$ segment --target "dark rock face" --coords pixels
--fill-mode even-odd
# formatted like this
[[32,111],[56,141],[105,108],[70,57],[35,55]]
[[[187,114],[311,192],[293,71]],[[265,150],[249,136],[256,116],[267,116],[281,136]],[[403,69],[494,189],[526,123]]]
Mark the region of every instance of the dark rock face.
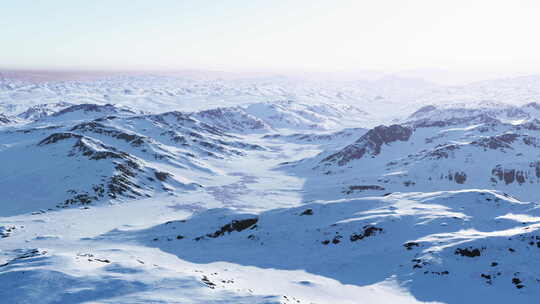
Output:
[[455,250],[455,254],[458,255],[469,257],[476,257],[481,255],[481,253],[480,249],[476,248],[474,249],[470,248],[466,248],[462,249],[463,248],[458,248]]
[[350,194],[354,192],[355,191],[364,191],[371,190],[384,191],[385,189],[385,188],[378,185],[352,185],[348,187],[348,190],[344,191],[346,194]]
[[[227,224],[223,226],[218,230],[213,233],[209,234],[206,234],[206,237],[215,238],[222,236],[226,233],[230,233],[234,231],[240,232],[251,227],[253,228],[255,227],[254,225],[258,222],[258,218],[247,218],[249,219],[239,220],[234,220],[230,223]],[[195,238],[196,241],[200,240],[204,238],[204,236],[199,237]]]
[[408,242],[402,245],[408,250],[412,250],[414,246],[415,247],[419,247],[421,245],[417,242]]
[[351,235],[350,237],[350,241],[353,242],[364,239],[364,238],[372,236],[378,233],[382,233],[384,229],[375,226],[367,225],[363,227],[363,231],[360,233],[356,234],[356,233]]
[[136,179],[141,177],[140,175],[146,176],[148,180],[154,181],[150,174],[160,181],[156,185],[172,176],[170,173],[157,171],[142,166],[137,158],[125,152],[119,150],[114,147],[105,145],[101,142],[85,136],[69,132],[53,133],[38,143],[40,147],[57,144],[63,141],[67,141],[71,146],[67,148],[67,157],[83,157],[92,161],[100,161],[107,160],[115,167],[109,176],[101,176],[101,179],[94,184],[90,185],[87,190],[79,189],[71,189],[66,192],[71,196],[56,207],[62,208],[76,204],[88,204],[106,198],[114,199],[120,197],[135,198],[144,196],[142,190],[153,190],[155,185],[147,183],[141,183]]
[[337,161],[338,166],[343,166],[352,160],[361,158],[368,153],[372,156],[380,154],[382,145],[398,141],[408,141],[413,132],[413,129],[409,127],[405,127],[401,125],[396,125],[386,126],[382,125],[370,130],[353,144],[346,147],[340,151],[325,158],[321,162],[332,162]]
[[459,184],[464,184],[467,178],[467,177],[466,173],[462,172],[456,172],[454,175],[454,181]]
[[303,211],[300,215],[300,216],[307,215],[313,215],[313,210],[311,209],[307,209]]
[[426,154],[426,158],[437,159],[449,158],[452,154],[455,151],[460,149],[460,146],[456,144],[451,144],[447,145],[439,145],[433,150]]
[[495,150],[496,149],[504,148],[508,149],[512,149],[511,144],[520,136],[512,133],[508,133],[506,134],[484,138],[473,142],[470,144],[474,145]]
[[154,174],[157,180],[158,179],[160,181],[166,181],[171,175],[170,173],[166,172],[156,171]]
[[530,163],[530,167],[535,168],[535,174],[537,178],[540,178],[540,161],[535,161],[537,162],[532,162]]
[[[515,180],[519,184],[525,183],[527,179],[527,173],[520,170],[503,168],[499,164],[492,170],[492,174],[500,181],[504,181],[506,185],[513,183]],[[540,175],[540,167],[536,167],[536,176]],[[534,163],[531,163],[531,167],[532,167]]]
[[12,122],[6,115],[0,113],[0,124],[8,124]]
[[44,139],[38,143],[38,146],[42,146],[56,143],[63,140],[73,138],[79,139],[83,136],[79,135],[73,133],[65,132],[63,133],[56,133],[52,134]]
[[[126,160],[131,158],[129,154],[125,153],[126,152],[117,151],[114,147],[106,146],[89,138],[83,137],[81,136],[76,142],[73,146],[73,148],[67,156],[73,156],[80,152],[85,156],[92,160],[111,159],[124,159]],[[104,150],[97,150],[88,143],[91,143],[102,148]]]
[[373,143],[373,146],[378,148],[377,153],[380,153],[380,147],[382,144],[386,144],[397,141],[407,141],[412,134],[413,130],[410,128],[399,125],[395,125],[387,126],[381,125],[369,130],[366,134],[356,141],[356,143],[370,142]]
[[131,142],[133,146],[139,146],[145,141],[144,137],[139,135],[126,133],[104,125],[97,122],[93,121],[91,122],[87,122],[79,124],[73,127],[70,131],[89,132],[106,135],[112,137],[128,142]]

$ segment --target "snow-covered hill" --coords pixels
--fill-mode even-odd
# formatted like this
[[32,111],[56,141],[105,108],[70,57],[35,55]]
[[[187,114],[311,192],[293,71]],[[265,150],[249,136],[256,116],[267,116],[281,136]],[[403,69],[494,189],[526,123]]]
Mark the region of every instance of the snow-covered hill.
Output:
[[522,202],[502,193],[482,190],[427,193],[396,193],[388,196],[314,202],[297,207],[249,213],[227,209],[213,209],[190,216],[188,212],[167,208],[183,199],[165,198],[80,210],[73,209],[24,217],[4,218],[0,273],[1,297],[16,302],[37,301],[44,303],[98,302],[109,303],[232,303],[349,303],[379,303],[389,301],[393,303],[467,303],[481,301],[492,303],[528,303],[540,293],[537,266],[539,216],[537,204]]
[[248,76],[192,72],[175,75],[126,75],[74,80],[40,81],[0,78],[0,300],[9,303],[481,303],[534,303],[540,292],[540,275],[535,264],[539,248],[540,110],[536,99],[537,76],[446,87],[415,79],[389,76],[374,80],[342,80],[271,75]]
[[537,159],[540,154],[540,125],[537,119],[522,120],[512,123],[505,123],[491,116],[488,112],[480,114],[474,113],[479,115],[446,118],[440,121],[436,114],[433,118],[386,126],[382,125],[371,129],[365,134],[346,146],[330,148],[315,157],[284,165],[283,169],[307,178],[308,186],[319,187],[324,184],[332,195],[350,195],[351,193],[380,194],[397,191],[426,191],[468,189],[472,188],[489,189],[499,189],[526,200],[536,200],[540,198],[535,190],[540,182],[540,164]]
[[1,183],[7,199],[2,214],[9,214],[63,206],[86,204],[96,201],[126,198],[132,199],[151,196],[157,192],[194,189],[201,187],[202,180],[210,176],[223,174],[220,169],[213,167],[212,161],[243,157],[250,151],[266,150],[263,146],[247,143],[240,137],[226,133],[221,129],[194,119],[188,114],[179,112],[145,115],[137,115],[114,106],[76,105],[44,117],[33,123],[14,126],[0,131],[0,157],[4,163],[1,169]]
[[66,102],[57,102],[59,103],[39,104],[30,107],[24,111],[18,114],[17,117],[27,120],[31,121],[40,119],[53,114],[68,107],[72,106],[74,105]]
[[[317,78],[275,75],[224,75],[200,72],[180,75],[138,75],[114,76],[83,80],[72,80],[24,81],[7,78],[0,78],[0,112],[7,112],[17,114],[25,110],[30,106],[45,104],[65,103],[112,104],[132,107],[140,110],[153,112],[186,109],[200,110],[245,104],[289,101],[325,104],[331,103],[355,105],[361,102],[362,110],[372,114],[414,100],[413,96],[437,86],[420,80],[394,77],[388,77],[376,80],[332,80],[324,78]],[[279,115],[279,106],[271,111]],[[262,107],[255,107],[252,111],[259,111]]]
[[[387,280],[393,280],[417,299],[423,301],[444,301],[450,303],[468,303],[476,298],[486,302],[498,301],[523,300],[540,294],[539,275],[534,257],[540,250],[538,227],[540,211],[537,204],[521,202],[505,194],[481,190],[426,193],[399,193],[382,197],[310,203],[296,208],[272,210],[258,214],[235,213],[228,210],[212,210],[181,221],[173,221],[139,231],[115,231],[101,236],[99,240],[126,241],[162,249],[192,263],[205,264],[220,261],[253,267],[283,270],[305,269],[307,272],[335,279],[341,283],[362,286],[372,286]],[[229,283],[208,276],[207,284],[227,288]],[[316,289],[319,283],[308,281],[303,284]],[[309,301],[316,301],[316,296],[312,296]]]
[[407,120],[421,120],[440,121],[461,118],[472,117],[480,115],[484,115],[504,121],[511,122],[523,120],[540,119],[540,104],[533,102],[518,106],[509,104],[490,102],[481,102],[476,104],[459,103],[441,104],[436,106],[430,105],[422,107],[408,117]]

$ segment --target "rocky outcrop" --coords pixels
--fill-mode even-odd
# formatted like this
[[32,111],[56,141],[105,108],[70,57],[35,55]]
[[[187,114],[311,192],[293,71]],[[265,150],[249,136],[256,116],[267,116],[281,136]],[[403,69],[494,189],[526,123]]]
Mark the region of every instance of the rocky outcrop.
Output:
[[449,144],[447,145],[440,145],[436,146],[433,150],[428,152],[425,156],[425,158],[434,159],[436,160],[449,158],[454,152],[455,151],[460,149],[460,146],[457,144]]
[[504,183],[508,185],[509,184],[516,182],[521,185],[525,183],[528,178],[528,174],[522,170],[519,170],[511,168],[504,168],[500,165],[498,165],[493,169],[492,170],[492,174],[495,178],[496,177],[495,181],[504,181]]
[[62,133],[54,133],[42,140],[36,145],[40,146],[43,146],[56,143],[60,141],[72,138],[79,139],[83,137],[80,135],[68,132],[64,132]]
[[63,203],[57,205],[57,207],[66,207],[70,205],[76,205],[87,204],[104,199],[114,199],[122,197],[127,198],[135,198],[147,196],[147,192],[152,192],[164,186],[160,183],[170,180],[172,174],[156,170],[145,166],[144,163],[134,156],[111,146],[108,146],[93,138],[69,132],[54,133],[39,142],[36,146],[45,147],[61,143],[65,141],[69,144],[65,149],[67,154],[66,157],[77,158],[80,162],[83,158],[92,161],[96,161],[103,162],[106,167],[110,167],[111,171],[107,174],[102,171],[100,177],[95,180],[85,189],[68,189],[67,192],[69,196]]
[[507,133],[502,135],[487,137],[478,140],[471,143],[473,145],[490,149],[512,149],[512,143],[520,136],[517,134]]
[[340,151],[325,158],[320,162],[325,163],[332,163],[336,162],[340,167],[355,159],[359,159],[366,155],[375,156],[381,153],[381,149],[383,145],[399,141],[407,141],[413,133],[413,129],[409,127],[405,127],[401,125],[395,125],[387,126],[381,125],[370,130],[353,144],[346,147]]
[[5,115],[1,113],[0,114],[0,125],[4,124],[8,124],[12,123],[12,120]]
[[534,168],[536,177],[539,178],[540,178],[540,161],[535,161],[537,162],[532,162],[530,163],[530,167]]
[[379,191],[383,191],[386,189],[385,188],[378,185],[351,185],[343,192],[346,194],[351,194],[355,192],[355,191],[359,191],[359,192],[371,190]]
[[136,134],[132,134],[115,129],[104,125],[95,121],[87,122],[75,125],[70,131],[77,131],[83,133],[92,133],[105,135],[111,137],[125,141],[129,143],[135,147],[139,147],[150,139]]

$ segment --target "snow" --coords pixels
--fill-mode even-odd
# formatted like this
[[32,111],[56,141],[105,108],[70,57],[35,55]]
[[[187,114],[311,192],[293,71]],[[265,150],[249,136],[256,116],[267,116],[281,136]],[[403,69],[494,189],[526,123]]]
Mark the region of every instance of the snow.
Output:
[[[0,189],[3,195],[0,217],[0,300],[12,303],[359,303],[532,303],[540,295],[540,274],[537,256],[540,249],[540,210],[538,203],[540,114],[535,103],[538,76],[449,87],[396,77],[367,81],[327,81],[281,77],[248,78],[190,74],[181,76],[129,75],[83,81],[27,82],[5,78],[0,80],[0,157]],[[395,138],[373,127],[382,124],[399,124],[399,130],[411,130]],[[339,164],[328,156],[359,148],[367,149]]]

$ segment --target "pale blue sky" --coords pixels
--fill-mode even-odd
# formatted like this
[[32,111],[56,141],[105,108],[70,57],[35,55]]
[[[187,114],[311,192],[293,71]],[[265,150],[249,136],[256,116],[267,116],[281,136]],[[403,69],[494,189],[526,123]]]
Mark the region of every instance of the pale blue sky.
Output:
[[0,67],[16,68],[171,69],[193,68],[210,69],[373,69],[470,68],[522,70],[540,69],[540,43],[537,38],[540,25],[540,4],[535,0],[478,0],[472,1],[402,0],[171,0],[17,0],[0,2]]

